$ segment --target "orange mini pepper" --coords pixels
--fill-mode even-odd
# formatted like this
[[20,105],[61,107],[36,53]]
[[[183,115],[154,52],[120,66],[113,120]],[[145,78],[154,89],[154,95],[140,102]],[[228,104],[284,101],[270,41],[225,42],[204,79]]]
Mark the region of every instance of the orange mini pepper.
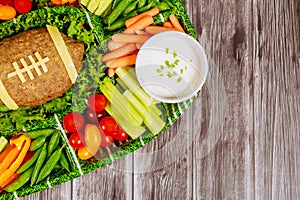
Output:
[[11,150],[15,148],[15,145],[11,145],[5,149],[0,155],[0,163],[2,163],[2,162],[6,157]]
[[30,147],[31,143],[31,139],[24,135],[19,136],[21,137],[15,139],[11,139],[10,142],[11,144],[15,144],[17,148],[21,150],[18,156],[15,160],[10,166],[10,167],[3,172],[0,176],[0,185],[4,185],[4,184],[17,170],[20,166],[22,162],[26,155],[26,154]]

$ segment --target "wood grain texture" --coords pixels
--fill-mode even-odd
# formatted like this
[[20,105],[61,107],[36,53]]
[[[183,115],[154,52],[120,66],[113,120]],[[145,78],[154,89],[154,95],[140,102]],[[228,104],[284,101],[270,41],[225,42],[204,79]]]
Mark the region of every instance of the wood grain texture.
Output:
[[243,199],[300,199],[300,174],[298,169],[300,164],[300,1],[296,0],[267,0],[263,1],[249,0],[186,0],[185,4],[200,41],[207,51],[211,67],[207,83],[189,110],[165,133],[135,153],[98,170],[61,186],[23,198],[27,200],[34,199],[141,199]]

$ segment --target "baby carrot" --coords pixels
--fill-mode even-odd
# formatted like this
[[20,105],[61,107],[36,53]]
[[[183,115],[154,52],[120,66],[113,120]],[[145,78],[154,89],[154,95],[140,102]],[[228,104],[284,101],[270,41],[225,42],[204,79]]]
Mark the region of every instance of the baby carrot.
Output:
[[125,43],[121,43],[115,42],[111,40],[108,42],[108,47],[109,51],[113,51],[127,44]]
[[116,68],[109,68],[108,71],[108,75],[109,77],[113,77],[115,74]]
[[178,20],[174,14],[171,14],[169,17],[170,20],[173,26],[179,30],[181,32],[185,32],[181,25],[180,24]]
[[115,34],[112,36],[112,40],[116,42],[127,43],[143,43],[149,39],[150,38],[149,36],[139,35],[120,34]]
[[112,68],[122,67],[134,65],[136,63],[137,53],[127,56],[118,58],[112,63],[107,67]]
[[163,25],[163,27],[170,28],[174,28],[171,22],[164,22]]
[[126,27],[129,27],[130,26],[145,16],[147,16],[148,15],[153,17],[154,16],[159,14],[159,10],[158,8],[154,8],[150,10],[142,13],[126,20],[125,23]]
[[103,62],[107,62],[109,60],[120,57],[126,56],[132,54],[136,49],[136,45],[131,43],[132,44],[128,44],[109,53],[103,56],[102,59]]
[[143,29],[148,26],[152,24],[154,21],[152,16],[148,15],[146,15],[130,26],[124,31],[124,33],[129,34],[134,34],[135,32],[135,30],[139,30]]
[[158,26],[150,26],[145,28],[146,32],[152,35],[154,35],[162,32],[171,31],[178,31],[178,29],[174,28],[169,28]]

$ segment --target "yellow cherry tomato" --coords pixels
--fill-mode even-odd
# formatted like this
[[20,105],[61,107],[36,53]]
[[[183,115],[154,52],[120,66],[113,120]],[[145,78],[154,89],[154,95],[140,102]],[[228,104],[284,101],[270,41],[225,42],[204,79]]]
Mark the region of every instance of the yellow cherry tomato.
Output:
[[98,126],[97,126],[93,124],[87,124],[85,128],[85,143],[89,150],[90,149],[98,149],[100,147],[101,141],[101,134],[99,129]]
[[92,155],[89,150],[85,147],[83,147],[79,149],[78,152],[78,157],[82,160],[87,160],[93,157],[93,153]]
[[16,11],[13,7],[9,6],[0,6],[0,20],[9,20],[13,19],[16,15]]

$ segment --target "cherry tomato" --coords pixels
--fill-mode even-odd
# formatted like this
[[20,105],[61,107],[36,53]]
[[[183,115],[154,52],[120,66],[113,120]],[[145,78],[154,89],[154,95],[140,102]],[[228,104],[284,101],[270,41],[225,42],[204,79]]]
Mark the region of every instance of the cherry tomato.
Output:
[[75,133],[71,134],[71,135],[69,139],[69,143],[72,147],[76,149],[80,149],[80,148],[84,147],[83,136],[82,136],[78,133]]
[[89,150],[90,149],[98,149],[100,147],[101,141],[101,134],[99,129],[97,125],[91,124],[87,124],[85,128],[85,143]]
[[105,147],[107,147],[113,144],[114,142],[114,140],[112,136],[107,136],[102,132],[101,131],[102,140],[100,146]]
[[107,116],[102,119],[101,120],[99,124],[101,129],[103,130],[104,134],[108,136],[112,136],[113,133],[116,132],[116,131],[118,127],[117,123],[114,118],[111,117],[111,116]]
[[112,134],[113,138],[119,141],[124,141],[128,139],[128,135],[122,128],[118,127],[117,131]]
[[63,118],[63,125],[65,129],[66,129],[68,133],[71,133],[80,132],[84,125],[84,120],[83,116],[79,113],[75,112],[72,112],[68,114]]
[[9,6],[13,7],[14,5],[12,0],[0,0],[0,5],[3,6]]
[[93,157],[93,154],[91,153],[90,152],[86,147],[83,147],[79,149],[78,152],[78,157],[82,160],[87,160]]
[[90,109],[94,111],[99,113],[103,111],[105,108],[107,104],[107,100],[105,96],[102,94],[94,94],[90,96],[88,100],[88,104]]
[[13,19],[16,15],[16,11],[13,7],[9,6],[0,6],[0,20],[9,20]]
[[106,116],[107,116],[107,114],[105,110],[101,111],[103,112],[97,113],[94,111],[90,109],[87,109],[85,112],[85,117],[89,122],[93,123],[98,124],[101,119]]
[[30,12],[32,8],[32,1],[28,0],[14,0],[14,6],[17,11],[22,14],[24,14]]

